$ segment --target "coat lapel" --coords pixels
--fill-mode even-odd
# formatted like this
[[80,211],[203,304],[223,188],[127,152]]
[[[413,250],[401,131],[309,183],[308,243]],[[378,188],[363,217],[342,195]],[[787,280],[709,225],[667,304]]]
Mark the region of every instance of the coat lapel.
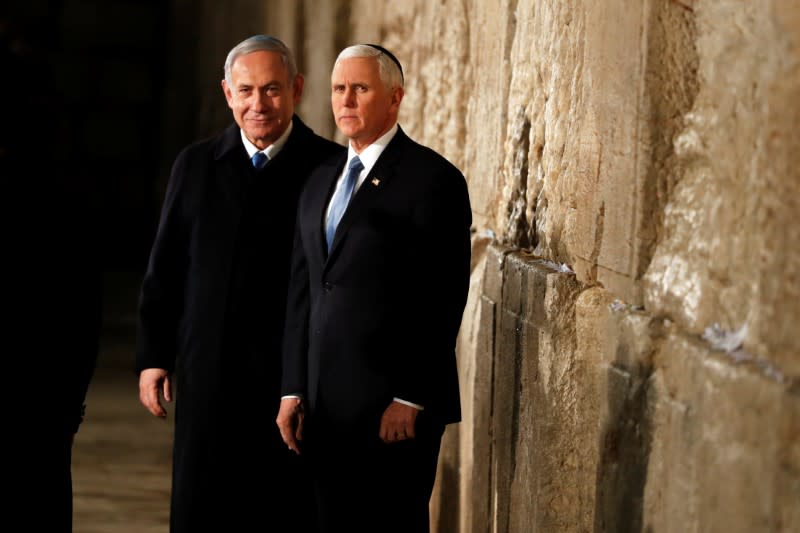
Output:
[[[329,256],[333,257],[352,223],[365,213],[395,176],[397,166],[408,138],[398,126],[398,131],[382,153],[369,173],[351,200],[339,223]],[[342,172],[344,165],[344,159],[340,166],[326,197],[323,207],[323,229],[325,212],[337,178]],[[325,247],[324,231],[321,242]]]
[[327,246],[325,235],[326,212],[329,201],[334,191],[337,180],[343,169],[346,161],[347,153],[345,151],[342,155],[337,157],[330,162],[322,165],[316,174],[319,175],[320,182],[320,186],[316,188],[315,196],[311,200],[309,212],[313,214],[315,220],[312,221],[313,227],[313,238],[321,257],[324,258],[328,255]]
[[245,165],[247,158],[246,151],[241,141],[239,127],[234,124],[225,130],[214,148],[214,160],[215,170],[213,174],[213,184],[208,184],[218,197],[220,209],[215,210],[219,218],[217,222],[219,235],[224,235],[226,240],[232,241],[241,220],[242,212],[246,197],[248,169]]

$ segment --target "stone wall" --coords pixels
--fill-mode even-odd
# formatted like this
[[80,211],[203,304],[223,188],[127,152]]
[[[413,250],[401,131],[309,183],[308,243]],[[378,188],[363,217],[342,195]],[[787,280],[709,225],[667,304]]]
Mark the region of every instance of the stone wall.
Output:
[[394,51],[404,65],[407,82],[400,122],[411,136],[441,152],[463,170],[469,183],[475,223],[471,292],[458,345],[465,421],[447,430],[431,517],[439,532],[596,531],[711,532],[800,531],[800,313],[800,136],[793,130],[800,121],[800,4],[781,0],[517,0],[376,2],[369,0],[318,2],[258,2],[264,30],[282,35],[298,49],[309,80],[301,113],[319,131],[332,134],[326,82],[336,51],[353,42],[380,42]]
[[410,79],[401,120],[411,135],[441,151],[463,169],[470,185],[476,221],[474,284],[459,344],[466,420],[449,431],[434,508],[439,531],[790,531],[800,529],[800,347],[794,324],[800,319],[798,225],[800,137],[792,131],[800,113],[800,8],[787,2],[524,0],[516,2],[408,2],[377,10],[372,2],[355,2],[354,13],[369,5],[373,18],[354,23],[355,41],[379,37],[398,52]]

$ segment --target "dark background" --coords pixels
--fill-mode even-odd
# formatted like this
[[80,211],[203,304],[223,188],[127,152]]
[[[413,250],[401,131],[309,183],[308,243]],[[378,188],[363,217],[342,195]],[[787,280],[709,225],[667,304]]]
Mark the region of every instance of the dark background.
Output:
[[[164,181],[179,146],[189,141],[194,131],[190,120],[170,127],[171,143],[164,135],[165,69],[170,44],[167,37],[171,16],[170,3],[162,0],[31,0],[23,2],[15,0],[0,7],[0,38],[3,64],[1,161],[22,160],[27,171],[13,176],[15,180],[36,180],[44,170],[37,162],[47,160],[47,168],[53,169],[71,193],[62,197],[62,213],[91,216],[92,241],[103,272],[143,272],[157,221]],[[5,188],[7,194],[13,194],[14,188]],[[13,177],[7,172],[4,181]]]

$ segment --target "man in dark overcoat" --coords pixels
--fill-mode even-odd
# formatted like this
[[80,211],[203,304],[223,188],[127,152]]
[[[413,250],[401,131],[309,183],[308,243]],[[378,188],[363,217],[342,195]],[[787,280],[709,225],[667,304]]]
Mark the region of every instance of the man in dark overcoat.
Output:
[[465,178],[459,170],[442,156],[410,139],[396,123],[403,92],[403,72],[395,56],[378,45],[356,45],[341,51],[332,72],[332,107],[337,126],[349,140],[348,153],[333,157],[314,172],[300,199],[288,305],[282,403],[277,421],[286,444],[309,459],[314,480],[322,532],[420,533],[429,531],[428,505],[434,482],[443,427],[461,419],[455,347],[469,285],[471,210]]
[[314,166],[344,148],[315,134],[293,112],[302,95],[303,81],[289,49],[277,38],[255,35],[233,48],[227,57],[222,87],[236,123],[215,137],[184,148],[174,163],[140,296],[136,367],[139,374],[140,401],[154,416],[167,416],[160,397],[170,402],[174,391],[176,401],[170,533],[195,533],[199,531],[288,531],[285,520],[292,519],[292,531],[305,531],[302,519],[314,520],[299,461],[282,442],[273,421],[280,403],[281,349],[288,278],[298,194]]

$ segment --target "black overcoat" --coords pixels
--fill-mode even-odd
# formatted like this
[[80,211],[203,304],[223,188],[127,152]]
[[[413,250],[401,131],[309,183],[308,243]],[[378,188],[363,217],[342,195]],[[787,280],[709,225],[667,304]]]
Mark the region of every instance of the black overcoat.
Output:
[[180,153],[173,167],[140,297],[136,369],[162,368],[175,372],[176,396],[171,519],[171,532],[244,530],[273,520],[288,510],[274,492],[291,491],[295,459],[281,442],[275,421],[280,399],[281,356],[280,352],[297,198],[310,172],[320,162],[345,148],[316,135],[295,115],[291,135],[282,150],[260,170],[253,169],[242,142],[238,126],[233,125],[214,138],[191,145]]

